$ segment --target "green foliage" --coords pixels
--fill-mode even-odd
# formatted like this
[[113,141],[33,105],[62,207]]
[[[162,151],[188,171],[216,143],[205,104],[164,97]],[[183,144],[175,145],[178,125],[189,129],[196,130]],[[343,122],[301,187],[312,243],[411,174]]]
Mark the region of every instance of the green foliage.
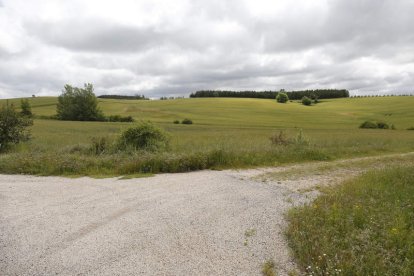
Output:
[[133,148],[131,149],[139,150],[156,151],[163,150],[167,148],[169,144],[169,135],[164,131],[150,122],[142,122],[134,127],[128,129],[123,132],[120,137],[118,142],[119,148],[123,150]]
[[174,120],[173,123],[176,124],[180,124],[180,121],[178,120]]
[[193,124],[193,121],[190,119],[186,118],[182,120],[182,124]]
[[359,127],[359,128],[374,129],[378,128],[377,124],[371,121],[366,121],[362,123]]
[[67,84],[64,88],[64,90],[58,98],[57,111],[57,118],[61,120],[84,121],[104,121],[105,119],[102,112],[99,108],[97,99],[94,93],[93,84],[85,84],[83,88],[73,87]]
[[388,129],[390,128],[388,124],[384,122],[377,122],[377,128],[382,129]]
[[410,127],[408,128],[406,129],[408,130],[414,130],[414,127]]
[[12,144],[17,144],[23,141],[26,141],[30,139],[30,132],[28,127],[32,125],[33,121],[29,118],[25,117],[18,113],[16,111],[12,105],[2,106],[0,113],[0,152],[6,149]]
[[92,137],[91,142],[91,146],[90,148],[93,154],[102,154],[107,153],[110,149],[110,147],[111,143],[107,137]]
[[376,123],[375,123],[371,121],[366,121],[362,123],[359,128],[376,129],[390,129],[390,128],[394,130],[396,129],[394,125],[392,123],[391,127],[386,123],[381,121]]
[[308,106],[310,106],[312,103],[311,99],[306,96],[304,96],[301,101],[303,105]]
[[28,99],[22,99],[21,102],[21,111],[20,113],[24,116],[28,117],[32,117],[33,116],[31,108],[31,106]]
[[132,116],[126,116],[114,115],[110,115],[111,116],[107,117],[107,120],[105,121],[112,122],[133,122],[135,121]]
[[406,167],[396,167],[370,172],[354,180],[346,182],[341,186],[328,188],[323,195],[307,206],[294,209],[289,215],[288,239],[298,261],[307,275],[412,275],[414,268],[414,168],[412,163]]
[[288,95],[285,93],[278,93],[276,97],[276,101],[279,103],[286,103],[289,99]]

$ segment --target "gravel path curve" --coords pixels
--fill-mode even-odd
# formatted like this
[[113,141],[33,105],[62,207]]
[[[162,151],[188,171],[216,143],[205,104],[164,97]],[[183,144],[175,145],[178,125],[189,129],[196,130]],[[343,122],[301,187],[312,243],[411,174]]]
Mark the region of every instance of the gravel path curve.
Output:
[[[12,175],[0,175],[0,275],[260,275],[263,263],[271,259],[275,262],[277,275],[286,275],[296,269],[283,234],[286,223],[283,216],[290,207],[307,203],[318,195],[317,186],[330,185],[362,172],[362,168],[341,169],[341,163],[371,159],[377,166],[383,163],[372,157],[334,161],[336,169],[322,174],[305,173],[305,178],[300,173],[289,178],[281,176],[287,171],[304,172],[318,171],[314,163],[291,165],[282,167],[247,170],[205,171],[177,174],[163,174],[148,178],[121,180],[116,178],[106,179],[47,177]],[[412,156],[412,153],[387,155],[393,157]]]
[[251,177],[264,172],[260,170],[244,171],[205,171],[177,174],[166,174],[132,180],[47,177],[0,175],[0,275],[7,275],[181,275],[260,275],[263,263],[268,260],[274,260],[279,275],[285,275],[295,267],[283,236],[284,214],[293,204],[301,204],[308,200],[306,195],[280,185],[255,180]]

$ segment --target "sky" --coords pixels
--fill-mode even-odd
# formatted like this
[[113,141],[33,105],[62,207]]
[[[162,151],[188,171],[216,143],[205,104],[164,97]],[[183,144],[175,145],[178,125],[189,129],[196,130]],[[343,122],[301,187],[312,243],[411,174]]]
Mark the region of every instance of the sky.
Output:
[[414,93],[414,1],[410,0],[234,0],[70,0],[0,0],[0,98],[60,95],[65,84],[81,86],[85,83],[93,83],[96,94],[116,94],[129,95],[142,94],[152,98],[164,96],[187,96],[192,92],[205,89],[240,90],[292,90],[326,88],[348,89],[353,94],[384,93]]

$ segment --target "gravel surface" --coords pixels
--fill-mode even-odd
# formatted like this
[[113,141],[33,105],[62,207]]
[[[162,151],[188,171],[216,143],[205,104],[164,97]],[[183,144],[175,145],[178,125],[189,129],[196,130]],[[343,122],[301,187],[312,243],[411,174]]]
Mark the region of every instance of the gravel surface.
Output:
[[255,180],[251,177],[264,172],[260,170],[244,171],[204,171],[180,174],[165,174],[147,178],[126,180],[104,179],[19,176],[0,175],[0,275],[77,275],[260,275],[263,263],[268,260],[274,260],[279,275],[285,275],[295,267],[290,256],[283,234],[284,221],[283,214],[294,204],[300,204],[308,200],[306,194],[296,192],[282,185]]

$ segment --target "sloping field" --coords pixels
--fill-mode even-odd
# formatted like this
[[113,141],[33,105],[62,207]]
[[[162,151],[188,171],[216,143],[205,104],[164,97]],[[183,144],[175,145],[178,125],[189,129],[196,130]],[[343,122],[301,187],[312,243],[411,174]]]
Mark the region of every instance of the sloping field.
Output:
[[[325,100],[314,106],[304,106],[297,102],[279,104],[274,100],[254,99],[216,98],[142,101],[136,100],[99,100],[102,109],[106,115],[117,115],[132,116],[137,120],[150,120],[171,133],[171,147],[169,151],[151,163],[161,163],[168,159],[180,158],[173,167],[182,163],[194,163],[194,159],[203,159],[193,166],[183,165],[180,171],[217,167],[221,168],[272,165],[289,162],[301,162],[307,160],[326,160],[358,156],[380,155],[386,153],[414,151],[414,131],[405,130],[414,125],[414,97],[374,97],[372,98],[352,98]],[[117,160],[110,156],[93,157],[75,154],[77,147],[89,147],[92,137],[107,137],[114,140],[120,132],[132,125],[128,123],[88,122],[76,122],[36,119],[33,128],[33,140],[28,144],[20,146],[14,153],[3,155],[0,161],[0,171],[11,173],[72,174],[103,174],[120,174],[142,172],[142,161],[136,161],[123,167],[131,168],[116,171],[112,169],[115,163],[119,164],[126,160],[124,156],[117,156]],[[45,154],[56,156],[56,152],[60,156],[66,156],[67,163],[74,162],[92,163],[87,169],[72,168],[68,169],[55,168],[21,169],[23,162],[8,166],[3,163],[9,160],[18,160],[25,158],[29,160],[25,167],[33,166],[30,160],[43,160],[42,162],[52,162]],[[33,113],[38,117],[54,115],[56,111],[56,98],[50,97],[30,98]],[[287,147],[273,146],[268,138],[282,129],[290,140],[300,138],[302,142]],[[361,129],[357,128],[364,120],[381,121],[395,125],[396,130]],[[173,120],[181,120],[187,118],[193,119],[194,125],[173,124]],[[153,164],[148,172],[174,172],[175,169],[156,168]],[[19,98],[8,101],[19,107]],[[96,163],[99,158],[104,160]]]

